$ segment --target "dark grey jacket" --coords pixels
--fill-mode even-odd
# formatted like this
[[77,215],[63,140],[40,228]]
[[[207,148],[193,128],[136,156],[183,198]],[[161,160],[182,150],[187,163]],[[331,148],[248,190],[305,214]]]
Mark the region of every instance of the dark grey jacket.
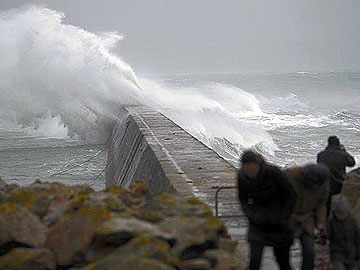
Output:
[[353,263],[359,258],[360,252],[360,233],[359,226],[354,216],[350,215],[346,220],[342,221],[337,220],[335,216],[332,214],[329,219],[327,226],[327,234],[330,241],[330,251],[331,259],[345,263]]
[[293,232],[290,223],[290,218],[296,202],[296,194],[294,188],[285,175],[278,167],[264,163],[263,162],[259,175],[256,179],[249,179],[240,170],[238,176],[238,191],[239,199],[242,205],[243,210],[250,223],[248,238],[249,242],[259,242],[265,245],[274,246],[287,244],[291,244],[293,240]]
[[332,178],[330,183],[331,193],[336,194],[340,193],[342,187],[342,183],[345,179],[346,167],[350,167],[355,165],[355,159],[349,154],[345,150],[341,150],[339,146],[332,146],[327,147],[324,151],[320,152],[317,156],[317,162],[324,164],[329,168]]

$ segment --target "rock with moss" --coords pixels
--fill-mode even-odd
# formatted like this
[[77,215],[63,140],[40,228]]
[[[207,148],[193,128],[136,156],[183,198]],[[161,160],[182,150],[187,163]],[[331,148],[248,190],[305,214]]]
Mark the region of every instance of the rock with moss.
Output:
[[98,193],[93,193],[88,195],[85,199],[83,203],[84,206],[89,207],[105,208],[110,211],[115,212],[121,212],[125,211],[128,207],[123,201],[114,194],[105,192],[96,192]]
[[161,240],[156,237],[148,235],[141,235],[141,236],[134,238],[126,244],[121,246],[102,259],[96,261],[89,265],[87,269],[117,269],[116,266],[121,265],[129,259],[140,260],[144,258],[156,260],[161,262],[166,265],[175,266],[179,264],[179,258],[173,255],[171,249],[170,245],[165,241]]
[[41,223],[40,219],[35,215],[25,208],[15,204],[11,203],[2,203],[0,206],[0,254],[3,254],[13,247],[20,246],[24,246],[37,247],[41,246],[45,243],[47,231],[47,227]]
[[182,270],[208,270],[212,268],[211,262],[207,259],[203,258],[194,258],[196,259],[191,259],[183,261],[179,264],[179,269]]
[[18,204],[28,209],[41,218],[43,218],[47,213],[50,206],[53,201],[62,202],[66,202],[70,200],[75,196],[76,192],[72,187],[68,186],[58,183],[42,183],[37,181],[29,186],[25,187],[20,187],[14,188],[7,192],[8,193],[8,197],[7,201]]
[[82,268],[73,268],[69,270],[131,270],[176,270],[175,268],[171,266],[157,260],[146,258],[129,258],[131,259],[127,259],[120,261],[122,262],[117,262],[113,264],[101,264],[103,265],[95,264],[91,264],[86,267]]
[[[0,192],[5,196],[0,196],[0,254],[4,269],[70,269],[77,270],[155,269],[163,270],[186,269],[217,269],[231,270],[233,266],[228,259],[236,255],[237,243],[228,238],[223,221],[214,217],[206,204],[195,198],[184,197],[174,194],[153,195],[145,183],[137,180],[129,189],[115,186],[96,192],[87,185],[69,186],[58,183],[44,183],[37,181],[25,188],[14,185],[6,185]],[[43,246],[47,249],[38,249]]]
[[177,216],[168,219],[159,224],[159,227],[164,231],[176,235],[178,240],[173,249],[176,255],[185,260],[196,258],[201,256],[204,251],[208,249],[218,248],[220,238],[226,236],[226,230],[225,225],[222,220],[211,216],[206,218]]
[[55,270],[56,268],[55,256],[51,250],[44,248],[15,248],[5,255],[0,258],[0,270],[28,270],[32,269],[41,270]]
[[63,266],[71,265],[74,263],[81,263],[84,261],[85,253],[89,248],[95,234],[97,227],[106,221],[110,219],[110,214],[107,209],[86,207],[84,206],[72,214],[62,216],[58,222],[50,229],[46,243],[46,246],[54,251],[56,256],[57,264]]
[[221,249],[210,249],[212,250],[208,250],[204,253],[204,257],[211,261],[213,265],[213,269],[216,270],[237,270],[238,268],[234,259],[234,254],[232,254]]
[[176,239],[174,235],[163,232],[157,225],[142,221],[138,219],[132,218],[112,218],[97,228],[96,232],[95,241],[101,242],[105,245],[121,245],[127,242],[133,238],[138,236],[145,235],[149,235],[166,241],[171,244],[174,244]]

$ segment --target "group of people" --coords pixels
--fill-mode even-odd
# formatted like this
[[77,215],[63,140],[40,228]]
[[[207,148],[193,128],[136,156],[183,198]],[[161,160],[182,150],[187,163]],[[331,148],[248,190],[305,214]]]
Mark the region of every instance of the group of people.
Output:
[[249,221],[248,240],[250,244],[250,258],[249,269],[254,270],[260,268],[264,246],[272,246],[280,270],[290,270],[290,248],[293,243],[294,239],[299,239],[302,249],[302,270],[314,269],[315,253],[314,242],[316,238],[325,243],[327,238],[330,243],[330,257],[334,269],[352,270],[360,254],[360,232],[358,224],[351,213],[348,200],[343,195],[339,195],[335,205],[331,208],[332,196],[341,192],[346,173],[345,169],[355,165],[355,160],[344,148],[336,136],[330,136],[328,140],[328,145],[325,150],[319,153],[317,157],[317,164],[310,164],[283,170],[274,165],[267,163],[261,155],[252,151],[245,151],[241,157],[241,167],[238,174],[238,195],[243,210]]

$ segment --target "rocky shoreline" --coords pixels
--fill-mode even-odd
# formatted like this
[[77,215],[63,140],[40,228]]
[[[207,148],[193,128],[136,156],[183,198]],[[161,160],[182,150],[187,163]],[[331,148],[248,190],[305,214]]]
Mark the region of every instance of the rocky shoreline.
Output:
[[49,183],[37,181],[26,187],[0,183],[0,270],[21,270],[25,269],[42,270],[64,269],[81,270],[120,270],[124,269],[163,270],[223,270],[242,269],[245,265],[245,260],[236,254],[237,242],[230,239],[222,220],[214,217],[210,209],[202,202],[192,197],[184,197],[173,194],[152,195],[144,182],[136,182],[128,189],[115,186],[96,192],[86,185],[70,186],[59,183]]

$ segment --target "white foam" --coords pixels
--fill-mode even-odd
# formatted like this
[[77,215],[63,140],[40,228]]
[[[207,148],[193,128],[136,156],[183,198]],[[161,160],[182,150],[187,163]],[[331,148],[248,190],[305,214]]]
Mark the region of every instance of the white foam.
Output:
[[173,88],[145,79],[137,79],[131,67],[111,51],[123,37],[117,33],[111,32],[96,34],[88,32],[78,27],[62,23],[64,15],[55,11],[40,7],[34,6],[0,13],[0,118],[8,122],[12,122],[22,126],[28,133],[45,137],[64,138],[78,134],[84,139],[94,141],[105,141],[108,124],[117,119],[121,105],[144,103],[162,112],[202,141],[227,156],[237,160],[239,151],[246,147],[255,147],[272,155],[276,146],[271,137],[267,132],[251,123],[237,118],[240,115],[262,115],[258,100],[252,95],[236,87],[220,84],[207,84],[200,87],[186,88]]
[[50,138],[63,139],[68,138],[68,130],[67,126],[64,125],[61,120],[61,116],[59,115],[54,116],[54,117],[50,115],[49,114],[47,118],[39,119],[38,123],[36,126],[30,127],[25,127],[25,130],[30,134],[43,137]]
[[[106,119],[112,119],[116,118],[117,111],[113,109],[121,104],[135,103],[142,98],[136,78],[130,66],[109,51],[123,38],[117,33],[92,34],[77,27],[62,24],[63,14],[42,7],[29,7],[19,10],[14,10],[6,12],[0,14],[0,117],[9,121],[13,121],[21,124],[25,127],[39,126],[39,121],[46,119],[49,112],[53,117],[60,115],[63,123],[67,125],[70,135],[77,133],[81,135],[94,134],[98,123]],[[59,131],[59,136],[51,134],[56,137],[62,137],[64,129],[59,128],[52,131]]]

